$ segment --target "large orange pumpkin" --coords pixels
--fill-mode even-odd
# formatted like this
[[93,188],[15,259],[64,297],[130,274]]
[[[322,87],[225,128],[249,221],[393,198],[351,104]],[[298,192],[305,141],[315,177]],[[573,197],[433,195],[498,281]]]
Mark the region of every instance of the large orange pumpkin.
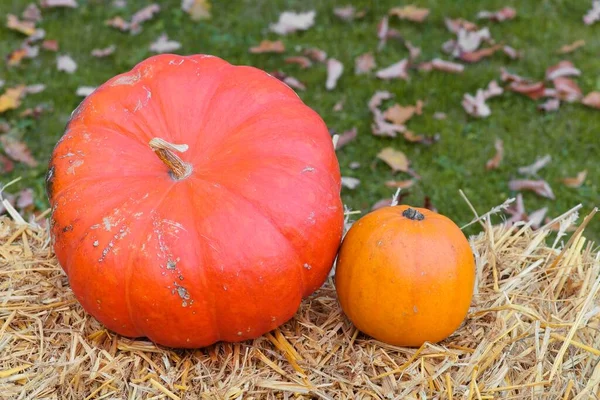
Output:
[[443,215],[424,209],[402,205],[381,208],[366,215],[353,224],[342,242],[336,268],[335,281],[339,301],[344,312],[359,330],[381,341],[400,346],[419,346],[426,342],[438,342],[453,333],[459,326],[467,314],[474,290],[475,270],[473,253],[466,238],[453,221]]
[[292,89],[259,69],[246,66],[234,66],[217,57],[162,55],[144,60],[132,70],[109,80],[83,101],[74,114],[53,153],[47,177],[47,189],[52,209],[52,232],[55,254],[68,277],[74,294],[86,310],[113,331],[129,337],[145,336],[160,344],[176,347],[201,347],[220,341],[239,341],[260,336],[291,318],[304,298],[321,286],[332,266],[341,239],[343,224],[339,167],[328,130],[319,115],[303,103]]

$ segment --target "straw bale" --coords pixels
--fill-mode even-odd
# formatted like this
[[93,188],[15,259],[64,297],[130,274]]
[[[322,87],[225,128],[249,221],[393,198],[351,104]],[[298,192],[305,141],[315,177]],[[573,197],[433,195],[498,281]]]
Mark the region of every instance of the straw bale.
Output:
[[[491,225],[488,217],[477,221],[484,227],[479,235],[469,238],[477,258],[477,289],[466,321],[449,339],[437,344],[428,343],[419,348],[402,348],[381,343],[358,332],[342,314],[331,279],[304,303],[290,322],[256,340],[240,343],[220,343],[202,350],[176,350],[160,347],[142,338],[132,339],[113,334],[82,309],[70,290],[68,280],[53,255],[44,221],[28,223],[22,218],[0,217],[0,399],[11,399],[303,399],[314,398],[331,399],[580,399],[597,398],[600,393],[600,301],[600,254],[583,234],[589,218],[571,236],[565,236],[576,217],[575,209],[535,232],[527,225]],[[559,225],[562,230],[556,239],[551,239],[551,230]]]

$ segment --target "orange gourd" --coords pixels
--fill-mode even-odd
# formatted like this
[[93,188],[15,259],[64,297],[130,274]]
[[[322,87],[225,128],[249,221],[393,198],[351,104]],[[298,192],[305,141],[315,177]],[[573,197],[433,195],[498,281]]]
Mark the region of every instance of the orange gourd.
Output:
[[111,330],[130,337],[145,336],[160,344],[175,347],[202,347],[220,340],[239,341],[257,337],[284,323],[294,315],[302,299],[320,287],[328,275],[340,244],[343,226],[339,167],[328,128],[318,114],[302,102],[295,92],[279,80],[258,69],[246,66],[234,66],[219,58],[205,55],[183,56],[165,54],[146,59],[130,71],[110,79],[86,98],[73,114],[65,133],[53,152],[47,177],[47,189],[52,209],[52,232],[54,251],[69,279],[73,292],[85,309]]
[[468,311],[474,290],[475,272],[474,256],[465,236],[455,223],[448,218],[430,210],[400,205],[381,208],[366,215],[354,223],[343,240],[337,261],[335,283],[339,301],[344,312],[358,329],[376,339],[393,345],[415,347],[427,342],[438,342],[449,336],[460,326]]

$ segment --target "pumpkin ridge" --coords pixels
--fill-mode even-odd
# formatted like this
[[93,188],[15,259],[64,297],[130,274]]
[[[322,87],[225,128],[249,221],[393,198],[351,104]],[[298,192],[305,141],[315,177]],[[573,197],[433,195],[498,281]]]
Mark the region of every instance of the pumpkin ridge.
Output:
[[[227,186],[219,182],[219,187],[224,190],[231,195],[231,196],[242,200],[248,204],[271,225],[276,232],[282,237],[284,241],[295,256],[298,262],[298,267],[303,268],[301,260],[297,253],[297,249],[291,244],[288,238],[284,234],[279,226],[270,215],[261,208],[251,200],[246,197],[242,194],[234,191]],[[302,282],[302,287],[300,293],[300,298],[305,298],[304,294],[306,290],[306,283],[304,277],[304,271],[300,268],[300,275]]]

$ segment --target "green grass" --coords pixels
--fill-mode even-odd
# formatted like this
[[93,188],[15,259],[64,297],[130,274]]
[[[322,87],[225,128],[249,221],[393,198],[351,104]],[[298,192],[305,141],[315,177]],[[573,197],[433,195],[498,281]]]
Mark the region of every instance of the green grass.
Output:
[[[418,24],[392,19],[392,26],[415,45],[421,47],[423,61],[439,56],[448,59],[440,45],[453,36],[444,27],[444,17],[474,19],[481,9],[494,10],[509,5],[518,9],[517,19],[499,24],[481,22],[489,27],[494,38],[524,52],[524,58],[512,61],[501,53],[467,68],[462,75],[414,72],[409,82],[398,80],[387,82],[368,76],[354,76],[354,57],[377,48],[376,25],[389,8],[408,3],[401,1],[249,1],[213,2],[211,21],[194,22],[179,8],[180,0],[157,1],[163,8],[157,17],[143,25],[143,32],[135,36],[104,26],[104,21],[117,15],[129,18],[142,2],[129,1],[126,9],[112,8],[109,1],[87,0],[77,9],[43,9],[44,18],[40,25],[47,33],[46,38],[59,40],[59,54],[70,54],[80,66],[72,76],[56,70],[54,53],[42,50],[39,57],[12,68],[0,66],[0,79],[6,80],[6,87],[21,83],[46,83],[48,88],[42,93],[28,96],[19,110],[0,115],[14,128],[11,134],[24,139],[40,162],[40,167],[33,169],[20,164],[10,175],[2,177],[2,184],[17,176],[23,177],[17,187],[34,187],[39,207],[47,206],[42,184],[46,164],[54,145],[62,133],[71,112],[82,99],[74,95],[79,85],[97,86],[113,76],[129,69],[151,54],[147,47],[163,32],[183,44],[179,54],[206,53],[219,56],[235,64],[248,64],[270,71],[280,69],[304,82],[309,89],[299,93],[306,103],[320,113],[331,129],[340,132],[357,126],[359,138],[338,152],[342,175],[358,177],[362,182],[356,190],[343,190],[343,199],[350,208],[366,211],[378,200],[394,194],[383,182],[392,179],[407,179],[401,174],[395,175],[381,162],[374,163],[378,151],[389,145],[405,152],[422,178],[403,201],[420,207],[426,194],[439,210],[462,225],[473,217],[457,191],[461,187],[477,209],[483,212],[516,194],[508,190],[508,180],[517,176],[517,167],[530,164],[539,156],[550,154],[554,160],[539,173],[550,183],[557,197],[554,201],[524,192],[525,208],[533,210],[547,205],[551,217],[583,202],[583,215],[599,203],[600,112],[575,104],[563,104],[557,113],[544,114],[537,111],[535,102],[511,92],[489,101],[493,114],[487,119],[478,120],[467,116],[460,104],[464,93],[474,93],[493,79],[499,79],[499,69],[503,66],[516,73],[537,79],[543,77],[546,68],[564,58],[572,60],[583,73],[577,80],[584,93],[600,88],[600,24],[585,27],[581,18],[592,2],[565,0],[490,1],[478,2],[467,0],[453,1],[415,0],[411,3],[432,9],[426,23]],[[408,143],[402,138],[382,138],[371,135],[371,115],[367,107],[368,100],[376,90],[388,90],[395,94],[394,101],[411,105],[419,98],[426,102],[425,115],[413,118],[408,125],[416,133],[439,133],[442,141],[430,147]],[[317,9],[316,25],[309,30],[282,37],[287,49],[284,55],[252,55],[247,50],[261,40],[279,38],[267,28],[285,10],[305,11]],[[321,64],[306,70],[283,63],[284,56],[296,54],[295,46],[318,47],[344,63],[346,70],[334,91],[325,91],[326,69]],[[385,67],[409,55],[400,42],[390,41],[383,51],[376,54],[377,67]],[[332,13],[333,8],[350,3],[368,10],[366,17],[352,23],[340,21]],[[1,27],[0,32],[0,54],[5,56],[20,45],[22,35]],[[500,169],[490,172],[485,170],[485,163],[494,153],[493,143],[496,138],[504,139],[505,157]],[[18,112],[40,103],[50,105],[53,109],[37,120],[18,118]],[[582,187],[572,190],[559,183],[561,177],[574,175],[584,169],[588,169],[588,178]],[[0,15],[21,13],[29,1],[0,1]],[[579,39],[587,41],[584,48],[566,56],[555,54],[558,48]],[[94,59],[89,51],[117,43],[116,53],[105,59]],[[588,230],[593,238],[600,237],[600,223],[593,221]],[[343,112],[333,112],[331,107],[344,96],[346,100]],[[439,121],[431,117],[435,111],[446,112],[448,119]],[[355,160],[361,163],[360,169],[351,170],[348,165]]]

